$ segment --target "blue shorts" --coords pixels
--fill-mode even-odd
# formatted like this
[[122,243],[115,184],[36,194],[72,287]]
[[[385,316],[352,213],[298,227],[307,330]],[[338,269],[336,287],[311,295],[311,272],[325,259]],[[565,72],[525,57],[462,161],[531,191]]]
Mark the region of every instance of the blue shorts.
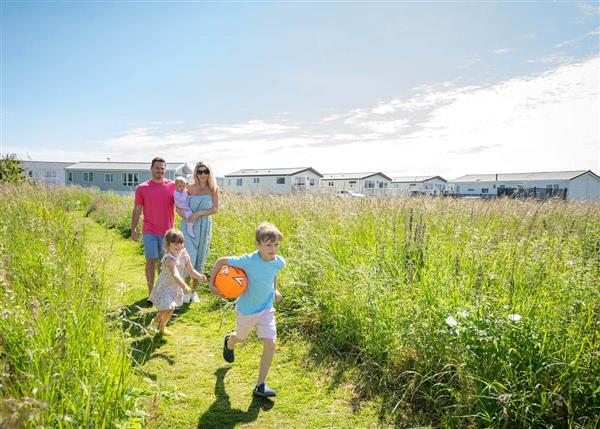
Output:
[[144,254],[146,259],[161,259],[164,254],[163,246],[164,236],[150,233],[143,233],[143,240]]

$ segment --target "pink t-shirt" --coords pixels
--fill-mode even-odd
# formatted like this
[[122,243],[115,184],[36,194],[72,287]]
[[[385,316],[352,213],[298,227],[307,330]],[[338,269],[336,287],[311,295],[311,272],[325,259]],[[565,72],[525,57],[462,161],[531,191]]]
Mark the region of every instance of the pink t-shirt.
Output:
[[173,227],[174,221],[174,201],[173,194],[176,189],[174,182],[165,178],[162,183],[156,183],[151,179],[138,185],[135,192],[135,205],[143,205],[143,220],[142,233],[148,233],[162,235],[169,229]]

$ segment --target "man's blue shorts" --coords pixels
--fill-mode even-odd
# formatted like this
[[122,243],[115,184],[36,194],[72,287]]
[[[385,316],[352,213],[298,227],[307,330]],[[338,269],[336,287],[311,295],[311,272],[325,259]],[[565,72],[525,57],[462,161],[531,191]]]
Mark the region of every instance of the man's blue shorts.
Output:
[[143,238],[144,254],[146,259],[161,259],[164,254],[163,245],[164,237],[161,235],[148,233],[144,233]]

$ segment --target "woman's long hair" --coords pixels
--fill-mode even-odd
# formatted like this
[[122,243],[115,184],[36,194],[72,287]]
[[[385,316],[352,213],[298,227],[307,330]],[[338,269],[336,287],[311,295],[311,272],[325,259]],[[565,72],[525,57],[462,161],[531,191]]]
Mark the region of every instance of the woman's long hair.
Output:
[[199,161],[194,168],[193,175],[195,185],[199,185],[198,175],[196,171],[199,168],[205,167],[204,168],[208,169],[209,173],[208,178],[208,186],[212,195],[216,192],[218,188],[214,174],[212,168],[207,164],[203,162]]

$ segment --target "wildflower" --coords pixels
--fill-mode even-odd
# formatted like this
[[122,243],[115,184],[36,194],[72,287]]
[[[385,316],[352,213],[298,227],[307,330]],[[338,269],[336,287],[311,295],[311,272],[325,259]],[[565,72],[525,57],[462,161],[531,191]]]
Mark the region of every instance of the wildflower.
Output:
[[467,310],[463,309],[460,309],[457,314],[462,318],[465,318],[469,316],[469,312]]
[[518,314],[510,314],[506,317],[508,317],[508,319],[514,322],[520,321],[522,317]]
[[448,316],[446,320],[445,321],[448,326],[452,327],[456,327],[458,324],[458,323],[452,316]]
[[482,337],[487,335],[487,331],[483,330],[478,330],[478,336]]
[[511,394],[499,394],[497,398],[500,403],[503,404],[507,404],[511,399]]

